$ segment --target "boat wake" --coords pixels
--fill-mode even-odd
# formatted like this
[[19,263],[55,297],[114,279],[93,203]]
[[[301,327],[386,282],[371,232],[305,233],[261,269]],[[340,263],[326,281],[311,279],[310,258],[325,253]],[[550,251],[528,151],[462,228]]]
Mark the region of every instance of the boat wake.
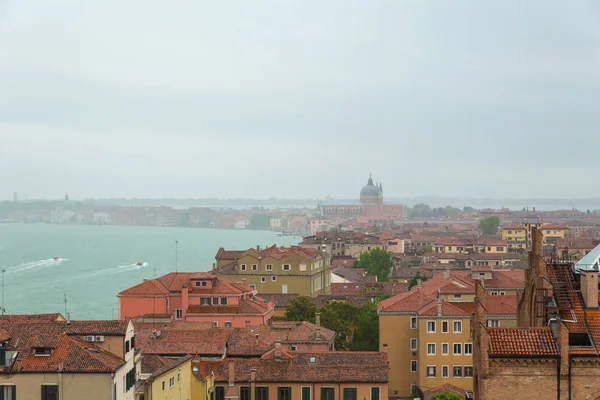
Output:
[[110,275],[117,274],[130,271],[138,270],[144,268],[148,266],[148,262],[143,262],[142,264],[136,263],[129,264],[98,270],[92,273],[90,276],[106,275]]
[[50,267],[59,265],[65,261],[68,261],[68,259],[60,258],[51,258],[42,260],[27,262],[13,266],[7,268],[7,273],[18,273],[29,270],[34,269]]

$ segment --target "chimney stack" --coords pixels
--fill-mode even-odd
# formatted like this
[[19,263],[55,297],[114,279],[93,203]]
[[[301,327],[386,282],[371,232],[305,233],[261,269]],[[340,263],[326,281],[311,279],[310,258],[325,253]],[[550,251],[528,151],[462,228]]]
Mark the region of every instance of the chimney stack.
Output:
[[321,314],[317,312],[315,315],[315,322],[316,320],[315,324],[316,326],[320,326],[321,325],[321,321],[320,320]]
[[442,303],[440,299],[438,299],[437,302],[437,316],[442,316]]
[[259,343],[259,335],[257,332],[255,335],[256,343],[257,346]]
[[185,316],[189,305],[188,288],[186,283],[184,283],[183,285],[182,283],[181,297],[182,295],[181,303],[182,319],[185,319]]
[[448,269],[445,269],[443,272],[443,278],[444,280],[448,280],[450,276],[450,273]]
[[274,350],[275,359],[279,360],[282,356],[281,343],[282,342],[278,340],[276,341],[275,342],[275,352]]
[[593,271],[580,271],[580,286],[581,292],[586,308],[590,309],[597,309],[599,305],[598,298],[598,273]]
[[228,364],[228,382],[229,386],[234,386],[235,378],[235,365],[233,361],[230,361]]
[[419,288],[419,289],[423,287],[423,283],[422,279],[418,278],[417,281],[417,288]]

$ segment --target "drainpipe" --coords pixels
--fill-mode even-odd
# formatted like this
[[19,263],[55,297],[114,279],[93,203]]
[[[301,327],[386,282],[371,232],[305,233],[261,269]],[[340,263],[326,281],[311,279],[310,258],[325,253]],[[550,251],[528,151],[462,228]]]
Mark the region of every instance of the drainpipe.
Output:
[[569,356],[569,360],[568,377],[568,399],[571,400],[571,366],[572,361],[570,357]]

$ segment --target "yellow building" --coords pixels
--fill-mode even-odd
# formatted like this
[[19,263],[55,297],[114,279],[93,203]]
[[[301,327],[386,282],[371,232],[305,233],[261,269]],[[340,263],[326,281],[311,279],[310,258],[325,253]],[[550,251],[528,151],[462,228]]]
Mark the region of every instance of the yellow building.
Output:
[[[204,376],[197,374],[197,367],[192,366],[193,356],[190,355],[176,359],[152,355],[147,356],[142,356],[142,371],[139,375],[143,383],[139,387],[136,391],[136,400],[209,400],[214,390],[214,377],[210,375]],[[154,368],[158,368],[149,375],[148,371]]]
[[517,279],[516,271],[493,271],[491,267],[477,267],[472,271],[445,271],[434,275],[431,279],[408,292],[397,295],[381,302],[378,307],[380,335],[380,345],[382,349],[386,346],[390,365],[390,390],[392,395],[407,396],[449,384],[465,390],[473,390],[473,371],[471,331],[471,316],[474,309],[475,289],[474,280],[483,281],[488,293],[488,326],[515,326],[517,305],[516,293],[523,288],[523,282]]
[[502,238],[508,242],[509,251],[523,251],[531,248],[531,229],[534,228],[539,230],[543,235],[543,245],[553,245],[557,239],[565,239],[568,235],[569,227],[552,223],[542,223],[538,221],[533,222],[529,221],[522,224],[517,223],[506,225],[502,227]]
[[557,239],[563,239],[567,237],[569,229],[568,227],[552,223],[543,223],[539,229],[543,235],[543,245],[553,245]]
[[509,224],[501,227],[502,235],[502,239],[507,241],[508,249],[510,251],[524,251],[527,247],[527,230],[525,226],[521,224]]
[[254,248],[243,251],[227,251],[221,248],[216,255],[216,264],[212,273],[233,281],[245,284],[255,289],[260,293],[295,293],[306,296],[315,297],[320,294],[330,294],[331,278],[331,267],[328,254],[318,250],[294,246],[283,248],[272,246],[264,249]]

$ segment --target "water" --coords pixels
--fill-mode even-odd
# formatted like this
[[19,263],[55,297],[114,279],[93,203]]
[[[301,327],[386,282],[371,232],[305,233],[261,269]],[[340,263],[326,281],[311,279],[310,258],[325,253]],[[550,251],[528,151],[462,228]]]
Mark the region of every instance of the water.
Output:
[[207,271],[211,269],[218,248],[239,249],[276,244],[281,245],[297,244],[300,237],[277,237],[276,232],[185,228],[31,224],[0,224],[0,268],[4,269],[4,302],[7,313],[36,313],[65,312],[64,295],[66,295],[68,311],[72,319],[103,319],[118,318],[117,293],[148,278],[152,278],[155,270],[158,276],[175,270],[175,241],[178,240],[178,271]]

